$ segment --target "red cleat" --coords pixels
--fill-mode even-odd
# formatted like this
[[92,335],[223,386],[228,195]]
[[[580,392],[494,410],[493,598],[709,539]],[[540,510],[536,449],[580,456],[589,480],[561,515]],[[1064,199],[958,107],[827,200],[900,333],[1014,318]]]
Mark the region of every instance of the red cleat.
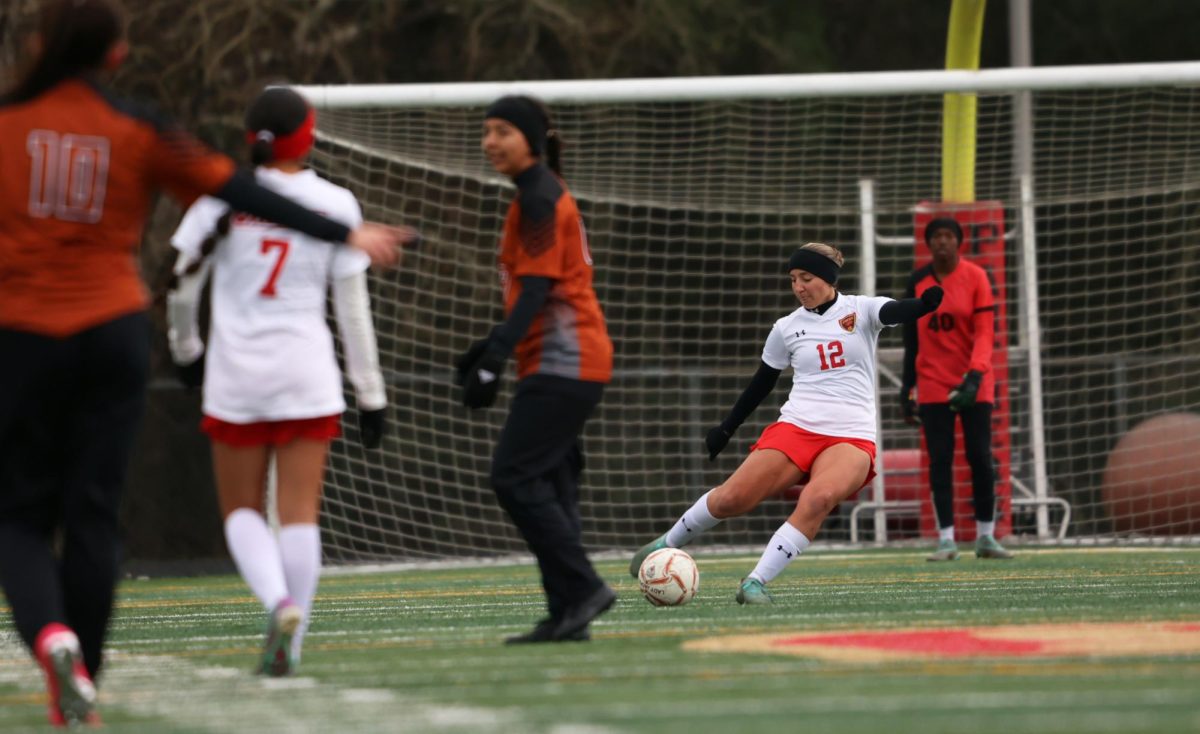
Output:
[[49,696],[48,717],[51,724],[56,726],[99,725],[100,721],[95,709],[97,695],[95,687],[84,665],[79,640],[71,629],[59,623],[52,623],[45,626],[39,634],[35,643],[35,655],[45,674]]

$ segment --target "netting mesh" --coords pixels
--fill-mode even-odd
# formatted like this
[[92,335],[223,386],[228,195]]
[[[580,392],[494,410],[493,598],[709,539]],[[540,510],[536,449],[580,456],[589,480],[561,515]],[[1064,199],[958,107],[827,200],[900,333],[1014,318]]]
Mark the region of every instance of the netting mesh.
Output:
[[[595,261],[596,286],[616,349],[614,380],[585,434],[584,539],[593,547],[632,547],[663,531],[699,494],[726,478],[787,395],[787,377],[714,463],[702,452],[702,437],[725,413],[758,365],[763,340],[774,320],[796,307],[782,268],[791,249],[808,240],[834,243],[847,255],[842,290],[899,296],[914,263],[913,212],[918,201],[938,199],[941,183],[941,95],[576,105],[551,105],[565,141],[564,174],[586,221]],[[1200,533],[1199,417],[1159,432],[1130,451],[1113,449],[1139,422],[1166,413],[1200,414],[1200,91],[1192,87],[1035,92],[1034,202],[1048,490],[1073,508],[1069,535],[1109,537],[1162,533]],[[461,407],[451,377],[453,358],[501,318],[495,248],[512,188],[488,167],[478,148],[482,107],[323,109],[316,168],[357,193],[369,218],[416,224],[426,236],[398,273],[373,276],[374,313],[395,422],[382,453],[365,453],[352,440],[336,444],[325,502],[327,553],[340,560],[504,553],[524,549],[488,489],[488,463],[511,390],[511,373],[496,409],[474,414]],[[1002,277],[1008,301],[1002,331],[1008,346],[1011,453],[1003,470],[1021,497],[1035,485],[1030,407],[1028,332],[1023,328],[1019,188],[1013,165],[1012,97],[979,95],[975,198],[1001,202],[1007,232]],[[899,328],[881,336],[882,447],[889,452],[917,449],[917,433],[902,424],[894,395],[900,359]],[[759,544],[778,526],[790,506],[774,499],[747,517],[725,523],[705,537],[708,542]],[[879,235],[875,284],[863,283],[860,180],[872,180]],[[823,539],[849,537],[848,503],[826,522]],[[1016,533],[1035,533],[1032,506],[1006,508]],[[884,474],[886,482],[911,486],[914,477]],[[1050,522],[1061,521],[1061,508],[1050,507]]]

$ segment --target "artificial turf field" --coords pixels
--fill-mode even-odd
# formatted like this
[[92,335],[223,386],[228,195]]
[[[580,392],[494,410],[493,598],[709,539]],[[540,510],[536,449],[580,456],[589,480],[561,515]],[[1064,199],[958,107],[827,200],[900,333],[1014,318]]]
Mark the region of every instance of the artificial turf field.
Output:
[[[265,616],[236,577],[134,580],[122,584],[101,691],[101,711],[109,732],[550,732],[562,734],[617,732],[888,732],[893,733],[1200,732],[1200,548],[1021,549],[1016,560],[926,564],[923,550],[806,553],[771,585],[777,603],[769,608],[740,608],[732,591],[757,557],[698,553],[702,588],[693,603],[681,608],[654,608],[642,599],[622,560],[600,561],[601,571],[621,595],[618,604],[594,625],[592,642],[504,647],[501,639],[530,627],[543,610],[533,565],[489,565],[330,575],[323,578],[299,674],[274,681],[252,676]],[[4,616],[0,616],[0,732],[44,730],[42,681]],[[751,634],[810,638],[827,631],[839,634],[821,650],[884,651],[882,660],[731,650],[720,638]],[[988,641],[988,630],[956,631],[948,628],[1050,623],[1025,640]],[[1068,651],[1032,639],[1088,630]],[[875,632],[905,630],[893,645]],[[1109,628],[1082,623],[1166,623]],[[1165,643],[1157,637],[1160,628],[1176,631]],[[940,638],[959,641],[939,652]],[[760,640],[759,647],[796,648]]]

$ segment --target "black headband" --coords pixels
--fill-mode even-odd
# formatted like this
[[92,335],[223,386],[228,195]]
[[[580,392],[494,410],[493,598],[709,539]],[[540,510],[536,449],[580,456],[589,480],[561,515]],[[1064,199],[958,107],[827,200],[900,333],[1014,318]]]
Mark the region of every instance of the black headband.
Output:
[[798,249],[790,257],[788,263],[788,271],[800,269],[808,272],[832,285],[836,284],[840,268],[832,259],[813,250]]
[[529,145],[532,155],[541,156],[548,131],[542,113],[535,104],[526,98],[518,96],[505,96],[494,101],[485,111],[485,119],[492,118],[501,119],[513,125],[522,132]]
[[953,232],[956,238],[957,243],[961,244],[963,241],[963,231],[961,226],[955,219],[947,217],[941,217],[931,220],[926,226],[924,232],[925,243],[928,245],[933,234],[939,229],[947,229]]

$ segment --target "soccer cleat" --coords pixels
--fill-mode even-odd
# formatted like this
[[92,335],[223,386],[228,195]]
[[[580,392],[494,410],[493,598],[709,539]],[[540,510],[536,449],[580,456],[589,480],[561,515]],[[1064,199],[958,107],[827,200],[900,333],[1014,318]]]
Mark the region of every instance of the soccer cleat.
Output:
[[634,555],[631,561],[629,571],[632,578],[638,578],[640,567],[647,557],[652,553],[658,550],[668,547],[666,543],[666,535],[665,533],[639,549]]
[[523,634],[511,636],[505,639],[505,645],[512,645],[548,642],[577,641],[590,641],[590,633],[586,627],[568,636],[559,638],[554,636],[554,632],[559,623],[558,619],[550,617],[538,622],[532,630]]
[[49,722],[55,726],[100,725],[99,716],[95,710],[97,694],[95,687],[84,665],[79,640],[72,630],[61,624],[53,623],[46,626],[39,634],[35,646],[36,657],[45,674],[50,698],[48,709]]
[[766,589],[764,584],[756,579],[748,577],[742,580],[735,596],[736,601],[742,605],[762,605],[773,604],[773,597]]
[[616,593],[607,584],[603,584],[583,600],[566,608],[561,617],[550,632],[550,636],[553,641],[563,641],[570,640],[581,633],[585,632],[592,621],[612,607],[617,599]]
[[280,602],[269,616],[265,644],[257,673],[273,677],[282,677],[292,674],[295,666],[291,653],[292,641],[303,619],[303,610],[288,597]]
[[953,540],[940,540],[934,553],[928,556],[926,560],[931,562],[952,561],[959,559],[959,552],[955,543]]
[[977,558],[984,559],[1012,559],[1014,556],[1002,546],[990,535],[982,535],[977,538],[975,542],[975,554]]

